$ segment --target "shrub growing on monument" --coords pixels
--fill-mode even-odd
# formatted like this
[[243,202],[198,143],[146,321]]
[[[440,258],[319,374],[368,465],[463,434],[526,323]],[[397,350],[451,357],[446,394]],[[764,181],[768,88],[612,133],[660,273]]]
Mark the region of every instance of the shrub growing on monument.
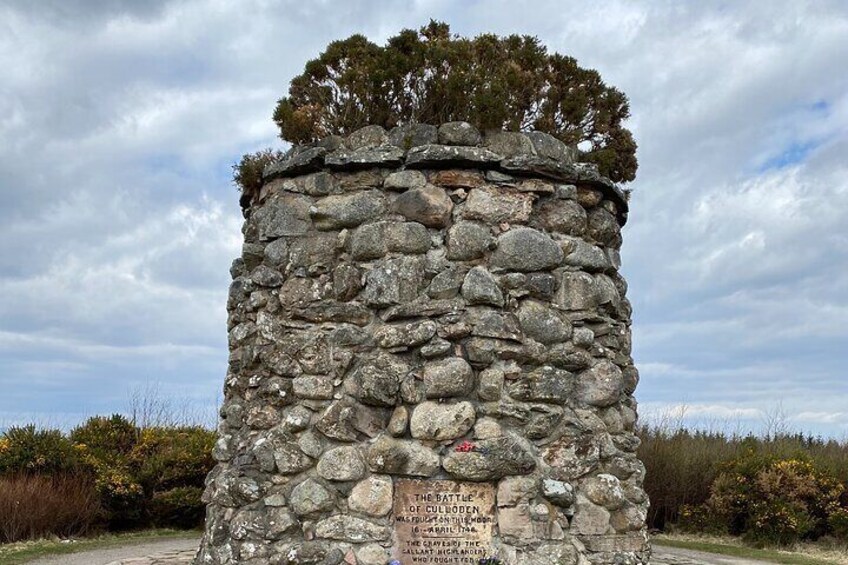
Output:
[[244,155],[239,163],[233,166],[233,180],[238,187],[246,194],[253,194],[257,192],[261,189],[263,181],[262,176],[265,166],[278,160],[283,157],[283,152],[269,148],[257,151],[257,152]]
[[[548,133],[569,144],[586,148],[579,160],[597,164],[601,173],[616,182],[633,181],[637,169],[636,142],[624,123],[629,116],[629,101],[621,91],[605,84],[597,71],[579,66],[574,58],[548,51],[536,37],[513,35],[503,37],[486,33],[470,39],[451,34],[448,24],[433,21],[418,31],[407,29],[388,39],[386,45],[380,47],[359,34],[329,44],[326,50],[291,81],[288,95],[279,100],[273,115],[282,139],[295,144],[310,143],[332,134],[345,135],[367,125],[378,125],[387,129],[410,123],[439,124],[452,121],[467,121],[481,130],[539,131]],[[234,181],[247,194],[262,185],[256,179],[272,150],[266,150],[245,156],[235,168]]]
[[292,80],[288,96],[280,99],[273,116],[283,139],[295,143],[312,142],[331,134],[344,135],[367,125],[381,125],[387,129],[409,122],[437,124],[453,121],[467,121],[482,130],[544,131],[572,145],[585,142],[591,146],[582,160],[597,163],[603,174],[616,181],[632,181],[636,173],[635,142],[623,123],[630,113],[627,98],[622,92],[605,84],[596,70],[581,68],[574,58],[548,52],[536,37],[483,34],[471,39],[450,34],[449,25],[433,21],[419,31],[405,30],[390,38],[385,46],[379,47],[360,34],[330,44],[325,52],[307,64],[303,73]]

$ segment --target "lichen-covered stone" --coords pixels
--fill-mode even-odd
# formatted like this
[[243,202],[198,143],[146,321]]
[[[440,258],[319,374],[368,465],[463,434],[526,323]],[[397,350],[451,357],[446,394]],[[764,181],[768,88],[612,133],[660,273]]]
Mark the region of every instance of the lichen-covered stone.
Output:
[[413,148],[407,154],[406,163],[407,167],[423,168],[449,165],[462,166],[493,166],[501,161],[503,157],[484,148],[472,147],[435,145],[431,144]]
[[469,170],[457,170],[444,170],[431,173],[430,180],[434,185],[455,189],[457,188],[464,189],[476,188],[485,184],[484,176],[482,172]]
[[467,300],[469,304],[486,304],[499,307],[504,305],[504,299],[503,294],[497,282],[494,278],[484,267],[476,266],[468,271],[462,284],[461,291],[463,297]]
[[295,236],[304,235],[310,228],[312,224],[309,213],[311,201],[308,197],[292,194],[284,194],[271,200],[261,208],[257,209],[252,218],[257,225],[259,240],[266,241],[286,236]]
[[462,213],[463,218],[470,220],[477,220],[496,225],[504,222],[511,223],[526,223],[530,218],[532,210],[532,197],[526,194],[486,188],[477,188],[470,191],[464,206]]
[[586,498],[595,504],[600,505],[609,510],[616,510],[624,506],[627,501],[618,478],[609,474],[601,474],[595,477],[591,477],[583,482],[580,489],[585,493]]
[[260,265],[254,269],[250,276],[251,280],[259,286],[268,287],[278,287],[282,285],[285,280],[280,272],[265,265]]
[[351,510],[371,516],[377,517],[386,515],[391,510],[393,502],[393,481],[390,476],[380,475],[373,475],[354,485],[348,498],[348,505]]
[[263,254],[265,262],[272,267],[284,267],[288,260],[288,242],[284,239],[278,239],[269,243],[264,247]]
[[312,479],[307,479],[293,488],[291,494],[289,501],[292,509],[298,516],[306,516],[326,511],[332,508],[335,503],[333,494],[318,482]]
[[324,272],[330,269],[336,258],[337,238],[335,233],[323,233],[319,234],[313,234],[308,237],[300,238],[290,242],[289,249],[289,270],[295,270],[303,268],[314,273],[319,272]]
[[564,163],[574,163],[578,154],[576,147],[567,145],[563,142],[550,134],[543,132],[534,131],[526,133],[527,138],[531,141],[536,154],[545,157],[557,160]]
[[587,404],[595,406],[608,406],[620,400],[624,385],[622,372],[616,365],[608,361],[602,361],[578,375],[576,390],[575,392],[578,400]]
[[426,253],[430,246],[430,238],[426,228],[422,224],[415,222],[379,222],[361,226],[354,231],[349,240],[350,252],[354,259],[363,260],[376,259],[382,257],[389,252],[416,254]]
[[536,496],[538,489],[538,480],[534,477],[509,477],[499,481],[497,492],[497,507],[515,506],[522,503],[529,503]]
[[546,198],[539,201],[534,208],[535,218],[537,225],[547,231],[560,233],[575,236],[581,236],[586,232],[588,219],[585,208],[574,200],[555,198]]
[[594,208],[588,215],[588,234],[596,241],[605,245],[616,245],[617,241],[620,236],[620,228],[617,219],[613,214],[602,208]]
[[410,189],[400,195],[395,199],[392,210],[404,216],[408,219],[422,224],[429,227],[440,228],[447,225],[453,208],[453,203],[444,190],[432,185],[426,185],[420,188]]
[[293,386],[293,392],[297,397],[311,399],[332,399],[334,387],[332,377],[321,375],[304,375],[299,377],[294,378],[292,382]]
[[412,123],[398,126],[394,128],[389,132],[388,139],[388,143],[404,150],[423,145],[438,143],[438,130],[435,126],[428,124]]
[[505,157],[512,157],[516,155],[531,154],[535,153],[533,144],[525,134],[518,132],[501,131],[501,132],[487,133],[484,142],[485,146],[492,151]]
[[569,399],[574,383],[573,375],[566,371],[548,366],[543,366],[510,382],[508,390],[511,397],[518,400],[537,402],[565,403]]
[[334,169],[344,169],[351,170],[355,168],[380,167],[392,167],[400,165],[403,161],[403,149],[389,145],[382,146],[356,149],[356,150],[339,149],[330,153],[325,156],[325,162],[326,166]]
[[571,525],[574,532],[579,535],[588,536],[599,536],[609,533],[611,529],[610,520],[611,516],[608,510],[602,506],[594,504],[584,496],[578,494],[575,503],[575,510]]
[[442,462],[443,468],[453,477],[460,480],[477,481],[490,481],[497,480],[510,475],[526,474],[534,469],[536,465],[535,458],[523,445],[513,438],[505,436],[498,438],[483,440],[476,443],[475,450],[470,452],[454,451],[445,456]]
[[281,474],[296,474],[312,467],[314,463],[312,459],[304,453],[296,443],[284,443],[275,445],[270,441],[268,447],[270,449],[277,467],[277,472]]
[[484,400],[498,400],[501,396],[505,378],[503,370],[493,367],[489,367],[480,373],[478,389],[478,396]]
[[412,412],[410,423],[411,436],[416,439],[442,441],[455,439],[464,435],[473,427],[476,418],[476,414],[473,405],[469,402],[465,401],[454,404],[441,404],[437,402],[427,401],[417,405]]
[[563,259],[563,251],[551,238],[543,233],[531,228],[515,228],[501,235],[498,239],[498,246],[491,259],[491,264],[498,268],[523,272],[537,271],[555,268],[560,265]]
[[332,274],[333,284],[333,293],[336,299],[342,301],[349,301],[356,297],[362,287],[361,279],[362,277],[361,272],[355,265],[347,264],[341,264],[334,269]]
[[356,553],[357,565],[385,565],[389,559],[389,553],[387,549],[375,543],[370,543],[359,548]]
[[310,214],[318,230],[331,230],[354,227],[367,221],[378,218],[384,214],[385,208],[382,197],[378,191],[366,191],[343,195],[332,195],[319,200],[314,207],[310,209]]
[[394,437],[400,437],[405,434],[409,417],[409,411],[404,405],[396,407],[391,416],[386,430]]
[[396,475],[423,477],[430,477],[438,471],[440,461],[438,455],[430,449],[415,441],[397,439],[386,436],[380,436],[367,448],[366,455],[367,466],[372,472]]
[[466,221],[459,221],[448,230],[447,239],[447,259],[464,261],[477,259],[483,256],[494,247],[495,240],[488,228],[478,223]]
[[567,310],[588,310],[597,307],[600,303],[600,298],[598,288],[594,277],[587,273],[579,271],[572,272],[563,272],[558,294],[556,298],[556,303],[563,308]]
[[442,398],[458,396],[463,396],[469,393],[473,385],[473,372],[471,367],[465,359],[457,357],[431,362],[424,367],[423,378],[426,398]]
[[315,535],[319,538],[355,543],[382,541],[389,538],[389,531],[386,527],[358,517],[342,515],[335,515],[315,523]]
[[354,150],[371,148],[383,145],[388,141],[387,133],[383,127],[376,125],[368,125],[353,132],[345,139],[344,143],[347,148]]
[[568,320],[557,311],[535,300],[523,300],[516,313],[521,325],[522,332],[529,337],[544,344],[558,343],[568,340],[572,334],[572,328]]
[[328,438],[340,441],[355,441],[357,438],[357,433],[353,424],[358,406],[347,400],[340,400],[327,407],[318,419],[314,427]]
[[323,163],[324,156],[327,152],[327,149],[322,147],[316,147],[294,152],[281,160],[270,164],[264,170],[263,175],[266,179],[281,175],[292,175],[312,172],[317,170]]
[[383,186],[387,189],[397,191],[404,191],[410,189],[423,187],[426,183],[426,177],[422,172],[414,170],[403,170],[394,172],[388,175],[384,181]]
[[474,146],[479,144],[482,138],[479,131],[473,126],[467,122],[459,121],[441,124],[438,129],[438,142],[444,145]]
[[515,565],[537,565],[541,564],[552,565],[577,565],[581,562],[578,557],[578,553],[576,548],[570,544],[549,544],[525,552],[520,554],[515,562]]
[[456,297],[459,293],[468,271],[467,268],[459,266],[451,266],[436,275],[432,280],[427,289],[427,293],[431,298],[438,299],[448,299]]
[[546,499],[559,506],[566,508],[570,507],[574,501],[574,490],[572,485],[566,482],[548,478],[541,480],[541,490],[542,494]]
[[601,455],[600,450],[600,442],[590,434],[583,433],[575,436],[564,436],[549,444],[542,450],[542,457],[552,470],[552,478],[559,480],[568,481],[585,475],[598,467]]
[[417,298],[424,279],[423,264],[419,257],[402,256],[396,258],[386,259],[375,266],[366,276],[365,288],[362,294],[364,300],[369,306],[382,307],[409,302]]
[[578,267],[589,272],[603,271],[609,269],[610,265],[607,255],[603,249],[586,242],[582,239],[570,237],[565,237],[560,243],[565,254],[564,263],[571,266]]
[[318,462],[317,471],[322,478],[333,481],[350,481],[360,479],[365,473],[365,463],[358,448],[351,446],[342,446],[327,451],[323,454]]
[[427,320],[423,322],[414,322],[402,324],[385,325],[378,329],[374,333],[374,338],[377,344],[382,348],[391,349],[401,347],[405,348],[418,346],[430,340],[436,333],[437,326],[435,322]]
[[363,360],[346,380],[346,388],[349,394],[366,404],[377,406],[386,406],[391,407],[395,405],[401,380],[409,371],[408,365],[399,358],[388,354],[382,354],[370,359]]

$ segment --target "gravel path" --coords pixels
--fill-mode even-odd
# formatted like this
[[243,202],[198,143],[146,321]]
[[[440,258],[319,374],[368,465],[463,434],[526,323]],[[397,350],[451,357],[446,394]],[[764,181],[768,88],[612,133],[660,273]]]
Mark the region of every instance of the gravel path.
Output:
[[26,563],[28,565],[190,565],[200,541],[196,538],[180,538],[136,543],[127,545],[68,554],[40,558]]
[[769,565],[773,562],[771,562],[707,553],[691,550],[653,545],[653,552],[652,565]]
[[[140,543],[117,547],[42,558],[27,563],[27,565],[190,565],[199,542],[195,537],[187,539],[172,539]],[[712,554],[677,548],[655,546],[652,565],[769,565],[769,562]]]

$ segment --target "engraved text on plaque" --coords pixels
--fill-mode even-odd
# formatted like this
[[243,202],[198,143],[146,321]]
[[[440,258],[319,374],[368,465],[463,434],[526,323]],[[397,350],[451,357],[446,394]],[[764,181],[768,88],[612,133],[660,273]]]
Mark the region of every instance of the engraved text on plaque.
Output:
[[493,485],[483,483],[464,483],[446,480],[425,480],[400,479],[395,482],[394,515],[395,544],[392,555],[404,565],[461,565],[477,563],[480,559],[491,555],[492,528],[495,515]]

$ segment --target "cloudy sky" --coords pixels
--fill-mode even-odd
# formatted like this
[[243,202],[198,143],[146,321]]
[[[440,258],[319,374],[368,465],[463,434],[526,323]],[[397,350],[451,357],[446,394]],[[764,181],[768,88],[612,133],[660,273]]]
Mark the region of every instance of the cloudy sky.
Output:
[[431,17],[449,22],[456,33],[536,34],[550,49],[572,55],[630,96],[640,165],[622,257],[634,307],[634,353],[643,378],[637,393],[645,417],[684,413],[685,422],[757,429],[774,413],[783,412],[793,428],[840,437],[848,436],[848,130],[848,4],[842,1],[678,2],[449,1],[95,0],[5,0],[0,7],[0,426],[29,420],[67,426],[90,414],[125,410],[131,391],[158,385],[161,394],[207,415],[221,393],[226,361],[225,304],[229,264],[239,251],[241,218],[229,167],[246,152],[278,143],[270,113],[292,77],[330,41],[360,32],[379,43],[403,28],[424,26]]

